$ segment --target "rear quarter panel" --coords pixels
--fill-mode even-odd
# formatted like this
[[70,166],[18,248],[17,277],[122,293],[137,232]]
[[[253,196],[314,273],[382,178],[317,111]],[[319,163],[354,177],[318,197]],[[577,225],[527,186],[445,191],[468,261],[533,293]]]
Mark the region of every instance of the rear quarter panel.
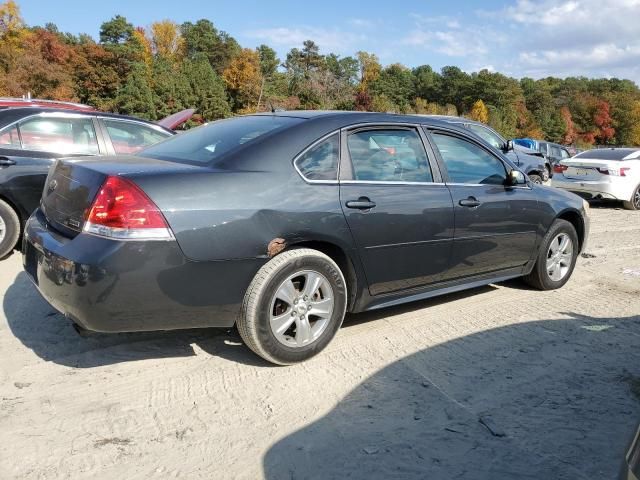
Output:
[[313,240],[334,243],[346,251],[352,249],[352,240],[340,206],[338,184],[307,184],[291,167],[290,172],[224,171],[204,170],[198,173],[175,175],[155,179],[143,178],[136,180],[163,212],[173,231],[176,238],[186,257],[196,261],[224,260],[268,257],[268,245],[274,239],[283,238],[287,245]]

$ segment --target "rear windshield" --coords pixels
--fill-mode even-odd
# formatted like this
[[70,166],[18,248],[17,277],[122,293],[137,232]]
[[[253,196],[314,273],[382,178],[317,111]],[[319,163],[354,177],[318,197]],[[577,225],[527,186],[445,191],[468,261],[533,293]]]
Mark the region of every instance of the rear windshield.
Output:
[[627,156],[631,159],[639,158],[640,154],[640,149],[624,148],[618,148],[614,149],[608,148],[603,148],[599,149],[593,149],[578,154],[572,158],[588,159],[611,160],[625,160]]
[[266,134],[280,130],[303,121],[299,118],[266,115],[264,116],[246,116],[217,121],[174,136],[141,151],[138,155],[148,157],[188,164],[213,166],[217,159],[243,145],[249,143]]

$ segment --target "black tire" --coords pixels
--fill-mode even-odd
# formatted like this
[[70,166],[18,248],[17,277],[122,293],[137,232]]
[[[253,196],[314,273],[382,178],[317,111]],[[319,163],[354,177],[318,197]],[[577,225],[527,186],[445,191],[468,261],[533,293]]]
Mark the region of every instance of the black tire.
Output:
[[623,201],[623,205],[624,209],[631,210],[640,210],[640,185],[638,185],[634,191],[630,200],[628,201]]
[[[254,352],[269,362],[280,365],[289,365],[304,361],[314,356],[324,349],[332,339],[341,325],[346,311],[347,297],[346,283],[343,274],[337,264],[329,257],[321,252],[306,248],[287,250],[273,258],[258,271],[246,292],[237,324],[240,335],[247,346]],[[317,338],[304,346],[289,346],[282,343],[273,332],[270,324],[274,297],[280,286],[290,277],[301,271],[319,272],[329,283],[334,300],[333,308],[324,328]]]
[[[542,290],[551,290],[561,288],[570,278],[574,270],[579,252],[579,240],[575,229],[573,225],[566,220],[556,219],[551,226],[541,243],[535,265],[530,273],[524,277],[524,281],[532,287]],[[570,237],[572,244],[572,251],[571,262],[566,273],[560,280],[553,280],[550,276],[547,270],[547,261],[549,257],[549,251],[552,243],[558,236],[564,233]]]
[[4,201],[0,200],[0,228],[0,259],[2,259],[10,254],[15,247],[20,236],[20,221],[18,215],[13,208]]
[[543,184],[543,180],[541,176],[537,174],[529,174],[528,176],[531,182],[535,183],[536,184]]

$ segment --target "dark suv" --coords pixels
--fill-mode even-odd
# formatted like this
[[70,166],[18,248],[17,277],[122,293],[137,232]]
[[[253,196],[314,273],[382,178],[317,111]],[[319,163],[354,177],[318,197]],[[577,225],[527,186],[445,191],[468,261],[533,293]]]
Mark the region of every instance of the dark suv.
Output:
[[90,111],[81,111],[64,108],[47,108],[31,106],[18,108],[7,108],[0,110],[0,258],[4,257],[15,247],[20,235],[20,227],[38,206],[49,167],[60,157],[116,155],[132,154],[174,134],[172,130],[153,123],[126,116]]

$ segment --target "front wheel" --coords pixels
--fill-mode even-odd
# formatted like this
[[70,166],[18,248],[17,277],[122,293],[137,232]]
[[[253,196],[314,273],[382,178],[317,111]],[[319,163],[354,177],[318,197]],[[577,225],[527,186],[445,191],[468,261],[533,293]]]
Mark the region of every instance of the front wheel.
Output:
[[541,176],[537,174],[529,174],[528,176],[531,181],[532,182],[536,184],[543,184],[543,180]]
[[4,201],[0,200],[0,259],[4,258],[14,249],[18,241],[20,234],[20,221],[18,215],[13,208]]
[[322,351],[332,339],[341,325],[345,314],[347,294],[345,279],[338,265],[327,255],[313,249],[301,248],[283,252],[272,259],[258,271],[246,293],[237,325],[241,337],[251,350],[269,362],[281,365],[288,365],[305,361]]
[[623,204],[624,208],[628,210],[640,210],[640,185],[638,185],[634,191],[630,200],[631,201],[624,201]]
[[564,220],[556,219],[542,241],[536,262],[530,274],[524,277],[525,282],[532,286],[541,290],[552,290],[562,287],[569,279],[574,269],[579,251],[579,243],[576,231],[572,224]]

